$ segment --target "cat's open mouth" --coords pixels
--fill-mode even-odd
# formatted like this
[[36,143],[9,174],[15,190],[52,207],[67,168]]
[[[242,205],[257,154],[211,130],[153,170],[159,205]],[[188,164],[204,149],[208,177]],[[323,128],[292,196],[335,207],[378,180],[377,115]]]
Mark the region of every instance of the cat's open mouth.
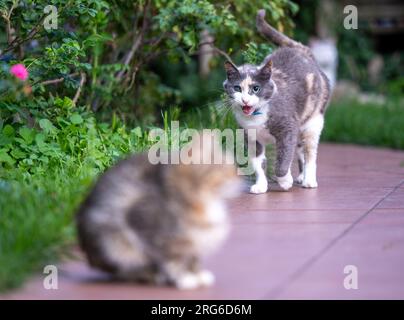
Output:
[[243,113],[247,115],[251,114],[254,110],[254,108],[252,106],[244,105],[243,104],[242,109]]

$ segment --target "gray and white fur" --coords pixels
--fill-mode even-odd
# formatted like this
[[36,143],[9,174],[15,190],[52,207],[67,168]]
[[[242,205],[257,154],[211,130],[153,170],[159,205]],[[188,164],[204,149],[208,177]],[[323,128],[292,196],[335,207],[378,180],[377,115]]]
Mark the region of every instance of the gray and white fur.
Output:
[[[280,47],[264,59],[263,63],[258,66],[247,64],[238,67],[230,62],[225,63],[227,78],[224,83],[224,89],[230,99],[233,111],[240,126],[245,129],[256,129],[256,154],[250,156],[256,175],[256,183],[250,187],[250,193],[265,193],[268,189],[268,183],[263,165],[265,161],[265,147],[271,140],[271,135],[275,140],[276,152],[275,171],[276,179],[282,189],[287,190],[293,186],[293,178],[291,174],[291,167],[295,152],[297,153],[299,172],[296,182],[307,188],[317,188],[316,167],[318,143],[324,122],[324,114],[329,100],[330,92],[329,80],[320,68],[309,48],[289,38],[272,27],[265,21],[265,10],[260,10],[257,15],[257,27],[260,33]],[[254,138],[247,135],[248,140]]]

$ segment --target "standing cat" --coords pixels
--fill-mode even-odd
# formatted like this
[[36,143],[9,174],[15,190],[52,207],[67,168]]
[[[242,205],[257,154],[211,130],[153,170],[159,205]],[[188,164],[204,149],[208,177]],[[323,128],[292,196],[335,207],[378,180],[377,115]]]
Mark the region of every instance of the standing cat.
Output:
[[329,81],[316,62],[309,48],[285,36],[266,23],[264,10],[260,10],[257,15],[257,28],[265,37],[281,47],[265,58],[261,66],[247,64],[237,67],[229,61],[225,63],[227,78],[224,83],[224,88],[231,101],[233,111],[238,122],[243,129],[256,129],[256,154],[251,155],[251,161],[256,174],[256,183],[250,187],[250,193],[265,193],[269,187],[263,166],[265,159],[265,145],[269,143],[271,134],[275,139],[277,157],[276,155],[275,172],[277,181],[284,190],[291,189],[293,182],[291,171],[291,166],[296,149],[298,158],[299,170],[298,183],[307,188],[314,188],[318,186],[316,176],[316,164],[318,144],[324,121],[324,113],[329,100],[330,90]]
[[[142,281],[158,284],[173,285],[181,289],[191,289],[212,284],[214,280],[213,274],[206,270],[201,270],[199,264],[200,258],[218,247],[226,237],[229,229],[229,224],[223,201],[224,195],[228,196],[240,185],[235,166],[230,164],[187,164],[183,162],[176,164],[151,164],[146,153],[132,156],[119,162],[100,177],[93,189],[82,205],[77,215],[78,236],[81,247],[86,254],[90,265],[110,273],[117,278],[125,280]],[[200,140],[194,137],[191,147],[192,159],[207,159],[215,152],[222,152],[217,141],[213,142],[211,136],[204,134]]]

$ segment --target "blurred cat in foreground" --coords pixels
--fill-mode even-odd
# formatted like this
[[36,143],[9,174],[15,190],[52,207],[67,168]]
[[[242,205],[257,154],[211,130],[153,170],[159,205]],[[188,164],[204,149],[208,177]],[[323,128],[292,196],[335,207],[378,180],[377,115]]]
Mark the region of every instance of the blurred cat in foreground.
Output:
[[[144,282],[159,285],[170,285],[182,289],[192,289],[202,286],[211,286],[214,282],[214,276],[210,271],[201,269],[200,264],[201,258],[217,249],[227,236],[229,229],[228,217],[225,208],[224,198],[237,194],[241,186],[241,181],[236,172],[236,168],[232,163],[212,164],[194,164],[186,164],[182,161],[178,164],[151,164],[146,153],[132,156],[119,162],[102,175],[78,211],[77,220],[79,242],[87,257],[90,265],[107,272],[121,280]],[[224,155],[219,143],[212,134],[202,134],[194,136],[187,150],[193,159],[211,159],[214,153],[219,152]]]

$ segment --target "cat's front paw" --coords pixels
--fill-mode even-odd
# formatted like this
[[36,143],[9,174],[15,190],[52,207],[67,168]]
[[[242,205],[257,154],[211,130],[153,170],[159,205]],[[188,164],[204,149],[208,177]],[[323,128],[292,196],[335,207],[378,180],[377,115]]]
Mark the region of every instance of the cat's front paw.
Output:
[[250,189],[250,193],[257,194],[266,193],[268,189],[268,184],[266,181],[265,183],[261,182],[262,183],[257,183],[251,186]]
[[189,273],[185,273],[185,274],[181,276],[175,281],[175,285],[178,289],[183,290],[192,290],[198,288],[200,285],[200,279],[198,274]]
[[307,188],[316,188],[318,187],[318,183],[317,183],[316,179],[304,179],[302,183],[302,187]]
[[278,183],[283,190],[289,190],[293,185],[293,178],[291,174],[289,173],[282,177],[276,177],[276,179]]
[[205,286],[206,287],[211,286],[213,285],[215,281],[215,277],[212,272],[211,272],[208,270],[202,270],[197,273],[198,279],[199,277],[199,282],[201,286]]

